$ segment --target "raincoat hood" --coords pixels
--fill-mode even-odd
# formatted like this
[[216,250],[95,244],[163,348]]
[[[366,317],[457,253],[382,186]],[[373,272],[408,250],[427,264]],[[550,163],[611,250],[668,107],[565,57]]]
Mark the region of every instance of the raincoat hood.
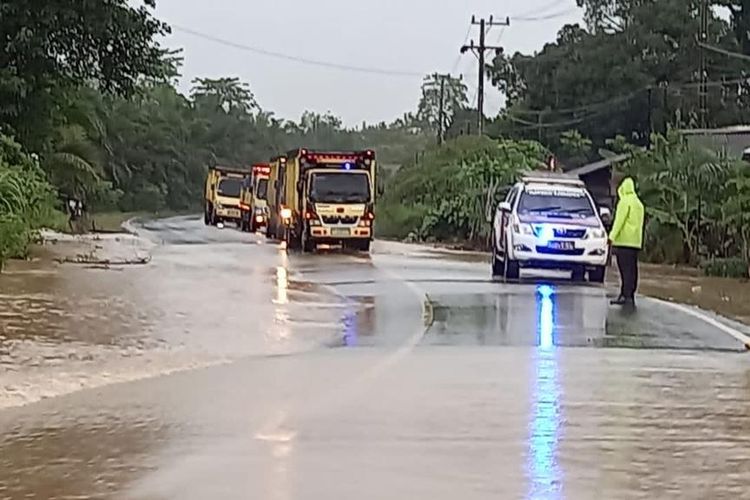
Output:
[[621,183],[618,189],[618,195],[620,198],[631,195],[635,195],[635,184],[632,178],[626,177]]
[[635,190],[635,184],[632,178],[626,177],[621,183],[618,189],[618,195],[619,199],[615,213],[615,219],[609,236],[614,246],[641,249],[643,242],[644,210],[643,204],[638,197]]

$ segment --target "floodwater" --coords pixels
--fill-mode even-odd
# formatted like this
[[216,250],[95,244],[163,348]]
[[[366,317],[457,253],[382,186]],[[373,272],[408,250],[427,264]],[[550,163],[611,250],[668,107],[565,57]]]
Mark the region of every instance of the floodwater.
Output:
[[[109,237],[91,244],[99,254],[152,255],[149,265],[100,267],[16,262],[0,280],[0,479],[0,498],[76,498],[451,499],[750,498],[750,372],[743,346],[725,330],[747,331],[744,327],[718,318],[726,328],[645,298],[634,313],[611,308],[603,288],[532,279],[514,285],[490,281],[487,263],[408,245],[378,243],[372,256],[340,254],[290,255],[262,236],[204,227],[197,218],[175,218],[142,225],[139,237]],[[59,242],[54,252],[77,252],[82,242]]]

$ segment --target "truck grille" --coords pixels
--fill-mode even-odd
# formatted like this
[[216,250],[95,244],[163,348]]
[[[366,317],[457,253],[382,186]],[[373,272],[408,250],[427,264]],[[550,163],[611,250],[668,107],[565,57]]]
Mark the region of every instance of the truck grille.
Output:
[[584,251],[583,249],[564,250],[560,249],[551,248],[546,246],[537,246],[536,249],[538,253],[543,254],[558,255],[575,256],[579,256],[583,255]]
[[333,215],[329,216],[322,216],[321,218],[324,224],[347,224],[349,225],[356,224],[359,218],[355,216],[344,216]]
[[554,228],[554,236],[558,238],[562,238],[579,239],[584,238],[587,230],[583,229]]

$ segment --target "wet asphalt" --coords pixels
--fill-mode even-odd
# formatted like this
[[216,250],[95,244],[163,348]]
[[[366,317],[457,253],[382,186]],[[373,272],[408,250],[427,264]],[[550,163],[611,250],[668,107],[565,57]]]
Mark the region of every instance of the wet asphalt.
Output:
[[265,499],[481,499],[750,498],[750,360],[739,342],[714,324],[643,297],[636,312],[610,308],[604,287],[572,284],[563,279],[528,278],[519,283],[492,282],[487,262],[409,245],[378,241],[371,256],[328,251],[318,255],[290,254],[263,236],[205,227],[194,216],[149,222],[138,228],[153,257],[149,266],[104,270],[65,266],[53,270],[30,267],[2,277],[0,286],[0,498]]

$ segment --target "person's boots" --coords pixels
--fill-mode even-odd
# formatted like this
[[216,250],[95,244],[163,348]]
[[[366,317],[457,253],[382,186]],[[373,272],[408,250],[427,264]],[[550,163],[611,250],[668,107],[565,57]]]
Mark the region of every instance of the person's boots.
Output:
[[615,299],[611,300],[610,303],[612,305],[616,305],[620,306],[624,305],[628,302],[627,301],[624,296],[620,295]]

